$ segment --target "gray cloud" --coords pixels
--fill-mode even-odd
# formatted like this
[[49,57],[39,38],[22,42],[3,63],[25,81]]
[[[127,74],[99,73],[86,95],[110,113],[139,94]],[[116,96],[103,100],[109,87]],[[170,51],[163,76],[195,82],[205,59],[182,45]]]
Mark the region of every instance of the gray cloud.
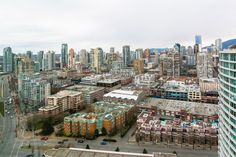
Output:
[[66,42],[77,51],[83,48],[87,49],[99,46],[107,50],[114,45],[119,51],[122,45],[130,44],[132,48],[145,47],[165,47],[172,46],[176,41],[186,45],[192,45],[194,41],[194,34],[201,34],[205,45],[213,43],[216,38],[221,38],[224,40],[235,37],[236,31],[236,23],[233,19],[236,15],[235,8],[236,0],[142,0],[51,0],[42,0],[38,1],[32,0],[10,0],[0,2],[0,49],[6,46],[11,46],[15,52],[22,52],[29,50],[38,51],[42,49],[60,51],[60,44]]

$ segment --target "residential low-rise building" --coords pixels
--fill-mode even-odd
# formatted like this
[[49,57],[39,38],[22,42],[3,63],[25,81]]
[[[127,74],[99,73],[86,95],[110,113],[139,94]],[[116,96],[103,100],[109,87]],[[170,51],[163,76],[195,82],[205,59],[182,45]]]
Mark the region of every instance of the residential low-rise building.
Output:
[[137,86],[151,87],[155,86],[156,82],[156,76],[153,74],[146,73],[144,74],[136,75],[134,79],[134,84]]
[[166,99],[181,100],[185,101],[189,101],[200,102],[201,100],[201,95],[202,95],[198,84],[194,83],[187,83],[183,81],[180,81],[172,80],[170,81],[166,81],[166,83],[165,83],[157,89],[154,89],[155,91],[153,96]]
[[139,115],[137,120],[136,141],[142,141],[146,142],[159,143],[183,147],[203,149],[212,149],[216,150],[218,146],[218,118],[219,108],[214,104],[210,104],[194,102],[178,101],[174,100],[158,99],[153,99],[146,101],[149,102],[139,106],[142,110],[141,114]]
[[77,91],[82,93],[82,97],[85,105],[89,105],[95,102],[95,101],[99,101],[102,100],[104,93],[105,90],[104,87],[100,87],[84,85],[76,85],[68,87],[67,86],[66,90],[70,90]]
[[115,102],[119,102],[131,104],[137,104],[144,99],[146,95],[145,95],[144,91],[140,90],[116,90],[112,91],[104,95],[103,99],[104,101]]
[[121,88],[121,83],[120,79],[104,79],[97,82],[97,84],[98,87],[103,87],[105,88],[105,92],[108,92]]
[[205,122],[205,121],[199,119],[195,119],[191,121],[184,119],[181,117],[167,118],[162,115],[156,115],[151,112],[147,112],[143,111],[138,117],[137,122],[137,128],[135,136],[137,142],[151,142],[154,144],[164,144],[182,147],[202,149],[212,149],[216,150],[218,146],[218,121]]
[[[69,110],[73,110],[77,111],[83,109],[84,106],[82,97],[82,93],[80,92],[69,90],[64,90],[52,95],[47,97],[47,105],[46,107],[42,107],[38,110],[42,113],[51,113],[49,112],[55,113],[59,113],[64,112]],[[52,111],[52,110],[56,110],[57,111]]]
[[135,108],[134,105],[127,104],[123,103],[119,103],[100,101],[95,103],[92,106],[92,112],[86,113],[82,112],[73,114],[68,116],[64,118],[64,131],[65,135],[70,136],[68,135],[77,136],[92,137],[96,134],[94,133],[96,132],[100,134],[104,128],[109,135],[118,131],[130,123],[134,117],[135,112]]
[[199,84],[201,92],[206,93],[204,92],[218,91],[219,89],[219,82],[217,78],[200,78],[199,80]]

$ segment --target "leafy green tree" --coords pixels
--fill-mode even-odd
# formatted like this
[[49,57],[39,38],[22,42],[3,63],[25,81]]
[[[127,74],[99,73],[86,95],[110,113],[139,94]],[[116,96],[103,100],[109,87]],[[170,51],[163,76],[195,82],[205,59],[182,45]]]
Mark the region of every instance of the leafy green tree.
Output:
[[96,137],[100,136],[99,135],[99,131],[100,130],[96,129],[94,135]]
[[147,154],[148,153],[146,149],[144,147],[143,152],[143,154]]
[[87,143],[86,148],[86,149],[90,149],[90,147]]
[[105,136],[107,135],[107,131],[103,126],[102,131],[102,135]]
[[43,135],[49,135],[53,133],[54,131],[54,129],[51,123],[50,122],[45,120],[44,122],[43,120],[42,130],[40,134]]
[[176,154],[177,157],[177,153],[174,149],[173,154]]
[[93,100],[93,104],[94,103],[98,101],[97,98],[94,98]]

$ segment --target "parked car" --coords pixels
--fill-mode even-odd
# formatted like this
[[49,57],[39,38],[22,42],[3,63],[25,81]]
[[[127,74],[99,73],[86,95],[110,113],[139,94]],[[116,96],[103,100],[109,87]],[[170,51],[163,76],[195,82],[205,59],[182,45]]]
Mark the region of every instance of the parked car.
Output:
[[58,141],[58,144],[63,144],[65,142],[61,141]]
[[107,145],[107,142],[103,141],[101,141],[100,144],[103,145]]
[[41,137],[41,140],[46,140],[44,141],[48,140],[48,137]]
[[76,142],[81,143],[85,142],[84,141],[83,139],[80,139]]
[[69,140],[67,139],[63,139],[63,142],[67,142]]
[[103,141],[110,142],[117,142],[117,140],[115,139],[105,139],[107,138],[103,139]]

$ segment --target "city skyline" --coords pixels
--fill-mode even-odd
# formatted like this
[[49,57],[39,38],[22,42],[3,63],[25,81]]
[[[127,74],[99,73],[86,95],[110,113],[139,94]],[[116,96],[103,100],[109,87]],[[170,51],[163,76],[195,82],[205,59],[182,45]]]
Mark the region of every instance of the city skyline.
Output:
[[31,50],[35,52],[42,50],[53,50],[60,54],[60,47],[61,43],[68,43],[69,47],[76,50],[87,49],[98,47],[102,47],[106,51],[113,46],[121,52],[122,46],[127,45],[137,48],[164,48],[172,46],[177,42],[187,46],[194,44],[194,36],[198,34],[202,35],[203,46],[213,44],[215,39],[222,38],[223,41],[234,38],[236,23],[232,22],[232,18],[236,13],[233,11],[235,2],[231,0],[226,3],[222,0],[217,2],[210,0],[191,1],[183,0],[177,2],[172,0],[158,2],[153,0],[147,1],[142,0],[136,1],[119,1],[103,0],[98,2],[78,1],[72,0],[68,1],[62,0],[55,5],[55,1],[41,1],[37,2],[30,0],[23,0],[25,1],[3,2],[0,7],[1,19],[4,22],[0,27],[0,49],[9,46],[13,48],[13,52],[18,53],[22,53]]

